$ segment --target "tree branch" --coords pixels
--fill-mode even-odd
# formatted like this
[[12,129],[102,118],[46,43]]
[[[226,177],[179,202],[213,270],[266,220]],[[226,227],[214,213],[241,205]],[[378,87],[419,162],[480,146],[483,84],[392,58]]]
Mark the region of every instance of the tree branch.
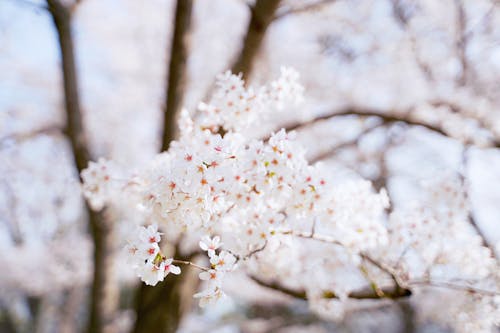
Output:
[[[161,137],[161,151],[168,150],[171,141],[175,139],[177,128],[177,116],[181,108],[186,88],[187,72],[187,61],[190,45],[189,40],[190,36],[193,4],[193,0],[177,0],[176,4],[174,28],[171,45],[169,45],[170,57],[165,104],[163,108],[163,125]],[[133,329],[134,333],[148,333],[154,331],[161,333],[176,332],[183,315],[181,293],[184,281],[178,276],[169,274],[164,282],[154,287],[141,284],[137,292],[135,308],[137,318]],[[189,262],[191,256],[175,260],[179,263]],[[174,255],[178,255],[179,250],[177,246]]]
[[[304,122],[299,122],[288,124],[283,127],[287,132],[301,129],[315,124],[320,121],[329,120],[337,117],[346,116],[357,116],[364,117],[371,116],[380,118],[386,123],[392,123],[399,122],[407,124],[407,125],[423,127],[433,132],[440,134],[444,136],[448,136],[444,129],[439,126],[419,121],[412,118],[410,116],[411,109],[404,113],[385,113],[381,111],[373,109],[353,108],[348,108],[344,110],[335,111],[316,117],[311,120]],[[495,138],[492,143],[492,146],[496,148],[500,148],[500,140]],[[268,140],[269,136],[263,139]]]
[[[404,283],[399,278],[393,269],[379,262],[367,254],[363,252],[359,253],[360,257],[371,264],[376,267],[390,276],[393,281],[395,286],[393,291],[389,291],[388,295],[384,290],[382,290],[386,297],[392,298],[394,296],[406,294],[411,293],[408,289],[404,287]],[[285,230],[280,232],[281,234],[290,235],[300,238],[309,239],[313,239],[322,242],[336,245],[344,247],[344,245],[335,239],[331,237],[323,235],[312,233],[309,234],[304,232],[295,232],[292,230]]]
[[56,125],[51,125],[44,127],[38,128],[26,133],[14,133],[0,138],[0,149],[4,145],[10,142],[17,143],[32,139],[40,135],[53,135],[59,133],[64,133],[64,130],[60,126]]
[[424,127],[432,131],[445,136],[448,135],[440,128],[433,125],[420,122],[412,119],[407,115],[409,112],[404,115],[399,115],[386,113],[373,109],[349,108],[344,110],[336,111],[319,116],[311,120],[304,122],[291,123],[283,128],[288,132],[289,131],[298,130],[312,125],[320,121],[332,119],[336,117],[347,116],[360,116],[364,117],[371,116],[381,118],[385,123],[402,122],[411,125]]
[[273,20],[276,11],[281,0],[256,0],[255,4],[251,9],[251,17],[247,29],[242,48],[231,69],[233,73],[242,73],[247,81],[251,74],[255,59],[258,54],[266,32],[268,27]]
[[[72,147],[74,161],[79,173],[86,167],[91,156],[83,126],[83,121],[80,107],[77,75],[71,26],[71,13],[70,8],[65,6],[60,0],[47,0],[47,5],[57,31],[62,63],[63,82],[65,109],[67,118],[66,133]],[[110,223],[104,216],[104,212],[95,212],[85,203],[94,245],[94,272],[89,313],[88,332],[102,332],[111,326],[117,305],[117,290],[116,285],[112,279],[112,269],[113,265],[111,256],[113,249],[111,231],[112,227]]]
[[466,30],[467,20],[465,10],[463,4],[461,0],[455,0],[456,12],[457,20],[456,27],[456,31],[457,35],[456,40],[456,48],[461,66],[461,73],[457,80],[458,86],[463,86],[467,83],[468,65],[468,61],[466,51],[467,43],[467,39]]
[[466,202],[469,204],[469,212],[468,217],[470,225],[472,226],[474,230],[481,239],[482,245],[490,250],[493,258],[500,264],[500,259],[496,253],[494,246],[490,244],[486,236],[481,229],[474,217],[472,206],[469,195],[468,191],[467,174],[468,160],[468,156],[469,146],[465,146],[462,151],[461,168],[462,169],[459,173],[459,179],[463,187]]
[[[412,293],[408,290],[401,291],[393,288],[380,288],[384,296],[380,296],[370,288],[365,290],[352,291],[348,296],[349,298],[361,300],[365,299],[381,299],[386,298],[393,299],[409,297]],[[308,300],[307,293],[303,290],[299,290],[287,287],[276,281],[269,282],[252,275],[250,278],[259,285],[282,293],[298,299]],[[339,296],[332,291],[323,291],[322,298],[327,299],[339,299]]]
[[[420,280],[401,281],[392,269],[374,259],[366,253],[359,253],[363,259],[391,276],[394,284],[392,287],[376,288],[372,288],[354,291],[348,294],[349,298],[362,300],[363,299],[395,299],[406,298],[412,295],[410,287],[415,286],[426,286],[430,287],[443,288],[480,294],[488,296],[496,296],[500,295],[498,291],[487,290],[478,288],[472,286],[456,284],[452,282],[444,281]],[[259,285],[299,299],[307,300],[308,298],[305,290],[290,288],[276,281],[266,281],[250,274],[250,278]],[[312,239],[319,241],[342,246],[342,244],[332,238],[325,236],[300,232],[284,231],[283,233],[301,238]],[[340,297],[332,291],[327,290],[322,293],[322,298],[327,299],[337,299]]]
[[293,14],[298,14],[306,12],[320,9],[325,5],[335,2],[337,0],[318,0],[318,1],[306,4],[301,7],[293,8],[278,13],[274,16],[274,20],[277,20],[290,15]]
[[386,123],[381,123],[364,129],[355,137],[353,139],[345,141],[330,148],[328,150],[309,159],[309,163],[313,164],[321,160],[327,159],[332,156],[340,150],[349,147],[353,146],[357,146],[363,137],[368,134],[379,128],[383,127]]
[[193,4],[192,0],[178,0],[176,6],[174,29],[172,43],[170,46],[170,59],[168,73],[168,81],[166,93],[166,101],[163,110],[163,129],[161,151],[167,151],[171,141],[175,138],[177,123],[176,119],[182,106],[184,94],[186,89],[187,63],[191,25],[192,8]]

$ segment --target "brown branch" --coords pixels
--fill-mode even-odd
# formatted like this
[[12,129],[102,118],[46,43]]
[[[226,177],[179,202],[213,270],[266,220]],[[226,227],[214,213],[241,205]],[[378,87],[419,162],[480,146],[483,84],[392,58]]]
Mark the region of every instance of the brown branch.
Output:
[[259,285],[282,293],[298,299],[308,300],[307,299],[307,295],[305,291],[303,290],[298,290],[291,288],[285,286],[275,281],[271,281],[271,282],[263,280],[256,276],[252,275],[248,276],[255,282]]
[[[72,147],[74,161],[79,173],[86,167],[91,156],[83,126],[83,121],[79,101],[78,84],[71,24],[71,13],[70,8],[65,6],[60,0],[47,0],[47,4],[57,31],[60,51],[61,53],[64,95],[65,109],[67,118],[66,133]],[[94,244],[94,271],[89,313],[89,332],[102,332],[111,326],[117,305],[117,290],[116,285],[112,279],[112,269],[113,265],[111,255],[113,248],[110,221],[104,218],[104,212],[93,212],[86,202],[86,211],[89,219],[89,223]]]
[[465,10],[463,4],[461,0],[455,0],[456,11],[457,19],[456,28],[457,32],[456,43],[456,48],[460,62],[461,66],[461,73],[457,80],[458,86],[463,86],[467,83],[468,65],[468,61],[466,53],[467,49],[467,39],[466,30],[467,20]]
[[43,135],[54,135],[59,133],[63,133],[64,131],[60,126],[56,125],[51,125],[49,126],[43,127],[35,129],[29,132],[21,133],[16,133],[10,134],[0,138],[0,149],[4,145],[10,142],[17,143],[32,139],[38,136]]
[[[240,51],[233,62],[231,69],[232,74],[242,74],[246,82],[248,83],[251,76],[255,60],[258,54],[265,36],[268,27],[272,22],[281,0],[256,0],[256,2],[253,6],[249,5],[248,7],[251,13],[251,15]],[[209,101],[215,88],[215,85],[210,85],[205,94],[204,100]]]
[[175,138],[177,127],[176,119],[182,106],[184,94],[186,89],[187,71],[187,63],[191,25],[192,9],[193,4],[192,0],[178,0],[176,5],[174,29],[172,43],[170,46],[170,59],[168,73],[168,81],[166,93],[166,101],[163,110],[163,129],[161,149],[163,151],[167,150],[171,141]]
[[[376,267],[390,276],[393,281],[395,286],[394,291],[390,292],[385,296],[391,298],[391,295],[396,295],[410,293],[408,289],[404,287],[404,283],[399,279],[394,270],[387,266],[379,262],[367,254],[363,252],[359,253],[360,257],[371,264]],[[344,247],[342,243],[331,237],[323,235],[311,233],[310,234],[303,232],[295,232],[292,230],[285,230],[279,232],[282,234],[294,236],[299,238],[310,239],[322,242],[336,245]]]
[[415,62],[427,81],[431,82],[435,81],[434,74],[430,65],[423,61],[418,50],[417,39],[409,24],[410,18],[406,12],[406,5],[400,0],[391,0],[392,8],[392,12],[395,19],[398,24],[409,36],[409,40],[410,44],[414,57]]
[[9,218],[6,223],[6,226],[11,236],[11,238],[15,245],[19,245],[23,243],[23,239],[19,225],[19,221],[17,217],[18,203],[18,199],[15,194],[10,184],[6,180],[2,180],[2,185],[4,185],[4,192],[7,196],[9,211]]
[[276,11],[281,0],[256,0],[255,5],[251,9],[251,15],[246,32],[242,48],[231,69],[233,73],[242,73],[247,81],[251,74],[256,57],[258,54],[268,27],[273,20]]
[[[193,4],[193,0],[177,0],[176,4],[174,28],[170,49],[170,57],[165,104],[163,110],[163,127],[161,137],[161,151],[167,150],[171,142],[175,139],[177,128],[177,116],[182,106],[184,94],[186,89],[187,71],[187,61],[189,50]],[[146,333],[154,331],[161,333],[176,332],[183,315],[183,311],[180,307],[183,302],[181,295],[185,281],[177,275],[169,274],[164,282],[154,287],[142,284],[137,291],[135,309],[137,316],[133,332],[138,333]],[[176,262],[189,262],[190,257],[180,258]],[[178,247],[173,255],[179,254]]]
[[416,280],[410,281],[405,284],[408,286],[425,286],[429,287],[442,288],[466,292],[475,294],[479,294],[487,296],[500,296],[500,292],[496,291],[477,288],[472,286],[457,284],[452,282],[444,281],[434,281],[425,279],[423,280]]
[[[283,128],[288,132],[305,128],[315,124],[318,122],[332,119],[337,117],[348,116],[353,116],[368,117],[366,116],[378,117],[386,123],[396,123],[398,122],[413,126],[419,126],[441,135],[449,137],[447,133],[439,126],[419,121],[414,119],[409,116],[412,109],[410,109],[404,113],[385,113],[381,111],[373,109],[353,108],[348,108],[343,110],[331,112],[314,118],[308,121],[292,123],[284,126]],[[495,139],[492,143],[492,146],[496,148],[500,148],[500,141]],[[268,140],[270,138],[265,136],[264,140]]]
[[293,14],[298,14],[310,11],[312,11],[320,9],[325,5],[335,2],[337,0],[318,0],[318,1],[306,4],[301,7],[293,8],[286,10],[276,14],[273,20],[277,20],[290,15]]
[[[469,109],[453,101],[441,100],[436,100],[438,101],[433,101],[429,104],[434,107],[444,107],[448,108],[451,112],[463,115],[472,119],[476,121],[482,127],[490,132],[493,136],[495,135],[495,131],[492,125],[493,125],[489,120],[479,116],[473,109]],[[493,145],[496,147],[500,147],[500,138],[494,137],[493,140]]]
[[383,127],[386,123],[381,123],[364,129],[355,137],[353,139],[345,141],[330,148],[328,150],[309,159],[308,159],[310,164],[313,164],[321,160],[327,159],[335,154],[340,150],[349,147],[357,146],[363,137],[368,134],[379,128]]
[[360,116],[364,117],[369,116],[377,117],[381,119],[386,123],[401,122],[411,125],[424,127],[432,131],[445,136],[447,135],[442,129],[437,126],[420,122],[412,119],[408,116],[409,112],[404,115],[385,113],[384,112],[372,109],[349,108],[344,110],[336,111],[320,116],[306,122],[299,122],[290,124],[284,127],[287,132],[289,131],[298,130],[312,125],[320,121],[332,119],[336,117],[347,116]]
[[[381,299],[385,298],[394,299],[409,297],[412,293],[408,290],[400,290],[392,288],[380,288],[384,296],[380,296],[370,288],[368,289],[360,290],[351,292],[348,296],[349,298],[361,300],[366,299]],[[250,278],[259,285],[282,293],[298,299],[308,300],[307,294],[304,290],[296,289],[287,287],[276,281],[269,282],[252,275]],[[339,299],[339,296],[332,291],[323,291],[322,298],[327,299]]]
[[[446,281],[419,280],[401,281],[392,269],[374,259],[366,253],[359,253],[363,259],[391,276],[394,286],[381,288],[372,286],[368,289],[354,291],[348,294],[349,298],[362,300],[363,299],[397,299],[406,298],[412,295],[410,287],[415,286],[423,286],[449,289],[491,296],[499,296],[500,292],[478,288],[471,286],[458,284]],[[250,278],[259,285],[299,299],[308,300],[306,290],[291,288],[286,286],[276,281],[267,281],[250,274]],[[281,233],[308,239],[313,239],[319,241],[342,246],[339,242],[327,236],[316,235],[298,232],[285,231]],[[331,290],[323,291],[322,298],[327,299],[337,299],[340,297]]]

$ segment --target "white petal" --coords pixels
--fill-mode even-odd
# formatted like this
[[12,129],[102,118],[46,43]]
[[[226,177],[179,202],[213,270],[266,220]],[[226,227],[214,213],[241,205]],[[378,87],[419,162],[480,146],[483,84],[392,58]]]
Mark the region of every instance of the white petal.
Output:
[[181,269],[178,266],[170,265],[169,271],[173,274],[178,275],[181,273]]
[[202,241],[200,241],[199,244],[200,248],[204,251],[207,251],[208,250],[208,246]]

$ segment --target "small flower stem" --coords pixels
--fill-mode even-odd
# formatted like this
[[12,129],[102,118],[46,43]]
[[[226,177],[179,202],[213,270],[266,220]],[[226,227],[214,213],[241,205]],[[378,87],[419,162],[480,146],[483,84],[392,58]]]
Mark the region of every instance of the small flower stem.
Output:
[[179,260],[173,259],[172,262],[173,264],[177,264],[188,265],[204,271],[209,271],[209,268],[203,267],[194,263],[190,261]]

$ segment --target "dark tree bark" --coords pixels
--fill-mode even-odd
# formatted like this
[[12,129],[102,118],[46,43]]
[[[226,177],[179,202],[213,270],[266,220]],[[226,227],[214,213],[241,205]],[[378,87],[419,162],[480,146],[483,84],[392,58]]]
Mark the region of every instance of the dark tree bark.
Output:
[[[85,168],[91,157],[83,126],[83,121],[80,107],[77,74],[75,62],[74,47],[71,26],[71,8],[67,7],[59,0],[47,0],[47,4],[57,31],[61,56],[65,107],[67,122],[65,132],[71,144],[74,160],[79,173]],[[90,317],[88,327],[89,332],[112,332],[112,321],[114,317],[117,304],[117,288],[112,279],[112,259],[111,254],[113,250],[112,235],[112,227],[109,220],[105,219],[105,211],[97,212],[92,211],[86,202],[86,211],[88,216],[90,228],[94,244],[94,271],[89,313]]]
[[[186,307],[184,303],[184,299],[192,295],[184,295],[183,290],[185,280],[188,274],[187,266],[180,275],[169,274],[164,281],[154,287],[148,286],[142,283],[136,301],[136,311],[137,319],[133,333],[147,333],[151,332],[164,333],[171,333],[176,332],[183,317]],[[190,261],[192,256],[182,257],[177,254],[176,259]],[[177,248],[175,253],[179,252]]]
[[161,150],[163,151],[167,150],[171,141],[175,138],[176,132],[176,119],[182,106],[184,94],[186,89],[187,71],[186,69],[189,46],[192,10],[192,0],[178,0],[176,5],[175,22],[172,43],[170,47],[171,51],[168,73],[168,81],[166,93],[166,100],[163,112],[164,116],[163,127],[162,145]]
[[255,60],[258,54],[268,27],[273,20],[277,9],[280,3],[280,0],[257,0],[255,4],[251,9],[251,16],[246,33],[242,48],[232,67],[232,73],[241,73],[248,79],[251,74]]
[[[187,71],[187,59],[190,45],[191,21],[193,4],[193,0],[178,0],[176,5],[175,14],[174,30],[170,47],[170,56],[165,104],[163,110],[163,128],[161,150],[166,152],[171,141],[175,139],[177,128],[176,119],[182,106],[184,94],[186,89]],[[141,283],[136,296],[136,313],[137,317],[133,332],[139,333],[160,332],[158,333],[176,332],[183,315],[182,311],[183,307],[181,291],[185,283],[186,269],[181,276],[169,274],[165,280],[154,288]],[[173,255],[179,255],[177,249]]]

